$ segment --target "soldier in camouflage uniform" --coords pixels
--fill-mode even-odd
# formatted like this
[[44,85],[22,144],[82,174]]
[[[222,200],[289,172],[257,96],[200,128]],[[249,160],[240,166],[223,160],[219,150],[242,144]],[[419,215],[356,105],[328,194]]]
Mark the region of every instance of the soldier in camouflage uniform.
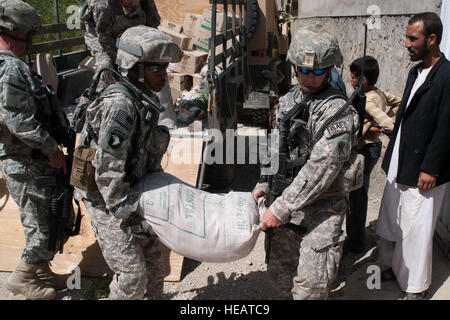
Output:
[[[117,54],[116,41],[126,29],[140,25],[144,25],[156,28],[160,23],[160,18],[154,0],[146,0],[142,1],[136,0],[88,0],[82,6],[80,16],[86,27],[85,38],[85,42],[95,59],[98,68],[105,67],[113,67]],[[110,73],[105,72],[102,77],[107,85],[114,83],[114,78]]]
[[56,253],[48,250],[49,230],[48,218],[50,211],[50,204],[53,188],[39,188],[34,180],[36,176],[57,174],[60,169],[66,170],[66,163],[62,152],[54,138],[44,128],[39,119],[35,95],[42,87],[41,78],[17,57],[25,53],[33,33],[41,26],[41,18],[34,9],[23,1],[15,0],[0,0],[0,156],[1,171],[11,196],[18,205],[22,224],[24,228],[26,244],[22,254],[20,263],[7,281],[6,287],[15,294],[21,294],[30,299],[54,299],[56,292],[49,281],[53,276],[49,268],[49,263]]
[[[137,238],[142,233],[142,227],[136,213],[139,195],[132,188],[145,174],[162,170],[160,162],[167,149],[170,137],[167,127],[157,125],[158,114],[150,109],[147,102],[141,100],[130,91],[131,97],[121,92],[110,92],[108,87],[105,92],[88,107],[86,113],[86,121],[80,138],[80,142],[97,150],[92,163],[95,168],[95,180],[99,191],[88,192],[76,189],[76,198],[83,201],[91,217],[94,230],[106,261],[115,274],[110,285],[109,299],[143,299],[147,284],[147,268],[142,250]],[[122,73],[135,85],[145,92],[156,92],[162,89],[166,80],[166,69],[169,62],[179,62],[182,57],[182,49],[170,40],[159,30],[144,26],[128,28],[122,35],[118,43],[117,63]],[[147,243],[146,247],[158,248]],[[152,98],[157,99],[154,93]]]
[[[160,23],[160,17],[156,6],[153,0],[87,0],[81,9],[81,20],[86,24],[85,42],[91,53],[95,58],[98,69],[102,67],[114,67],[117,53],[116,42],[122,33],[127,29],[134,26],[143,25],[156,28]],[[160,123],[171,128],[175,126],[175,113],[169,85],[166,82],[166,86],[157,94],[166,109],[161,115],[161,119]],[[99,84],[98,89],[100,90],[115,81],[112,74],[105,71],[102,75],[102,80]]]
[[[310,150],[309,158],[292,182],[265,212],[261,219],[261,230],[278,227],[287,222],[306,226],[307,233],[303,237],[285,228],[274,229],[270,259],[268,266],[269,278],[273,280],[275,286],[281,286],[281,291],[291,289],[293,299],[327,299],[330,284],[336,277],[342,252],[342,233],[341,228],[347,208],[349,191],[340,189],[337,181],[352,153],[356,153],[355,149],[359,122],[355,109],[351,105],[328,125],[322,136],[313,144],[320,127],[345,104],[347,99],[330,86],[330,70],[333,66],[342,64],[342,58],[336,37],[324,30],[308,27],[297,31],[288,51],[288,58],[296,67],[299,84],[280,99],[278,119],[282,119],[290,109],[302,101],[306,102],[309,108],[309,116],[303,131],[298,134],[298,145],[303,146],[300,150]],[[256,200],[269,192],[269,183],[262,182],[257,184],[252,193]],[[300,156],[291,150],[291,157]],[[287,291],[281,293],[281,297],[287,297]],[[296,275],[293,266],[297,265]]]

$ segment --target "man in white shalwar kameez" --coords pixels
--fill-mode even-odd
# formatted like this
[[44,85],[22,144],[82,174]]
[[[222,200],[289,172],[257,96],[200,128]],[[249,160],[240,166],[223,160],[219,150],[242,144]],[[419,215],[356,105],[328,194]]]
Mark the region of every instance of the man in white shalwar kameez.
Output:
[[[396,123],[398,130],[394,130],[388,149],[389,154],[382,165],[388,164],[387,178],[377,224],[377,234],[381,237],[379,245],[380,263],[389,268],[383,272],[384,280],[395,279],[406,294],[405,299],[423,299],[431,283],[432,263],[432,245],[436,221],[441,208],[448,180],[439,180],[443,166],[448,166],[448,156],[444,153],[433,159],[433,164],[440,163],[431,169],[424,163],[431,146],[436,149],[436,141],[445,141],[448,136],[448,129],[439,130],[440,126],[448,125],[448,118],[446,123],[434,121],[433,116],[440,117],[432,108],[438,108],[433,101],[419,104],[428,98],[426,89],[434,85],[429,78],[437,77],[438,69],[442,69],[443,60],[448,61],[439,50],[439,44],[442,31],[435,31],[439,17],[434,14],[426,13],[412,17],[408,23],[405,45],[409,52],[411,61],[423,60],[421,64],[415,66],[409,76],[403,99],[407,101],[397,116]],[[435,131],[429,130],[424,134],[428,140],[423,142],[420,148],[420,128],[415,122],[437,127]],[[440,115],[447,118],[450,100],[442,102],[442,110],[448,110]],[[418,162],[417,166],[409,165],[407,161]],[[412,172],[418,176],[412,181]],[[409,154],[408,147],[414,145]],[[441,144],[442,149],[449,149]],[[409,177],[404,179],[401,174]],[[444,86],[443,90],[450,90]],[[430,113],[429,119],[425,116]]]

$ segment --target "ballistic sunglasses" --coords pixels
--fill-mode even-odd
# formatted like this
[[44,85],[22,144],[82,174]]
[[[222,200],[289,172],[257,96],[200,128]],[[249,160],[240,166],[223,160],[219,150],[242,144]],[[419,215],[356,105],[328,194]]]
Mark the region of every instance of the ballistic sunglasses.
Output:
[[169,64],[170,63],[168,63],[161,65],[162,64],[157,64],[145,63],[145,64],[149,69],[151,72],[156,73],[162,70],[166,70],[168,68]]
[[302,67],[297,66],[297,70],[301,73],[305,75],[309,74],[311,71],[313,75],[318,76],[323,75],[326,71],[326,69],[316,69],[312,70],[306,69]]

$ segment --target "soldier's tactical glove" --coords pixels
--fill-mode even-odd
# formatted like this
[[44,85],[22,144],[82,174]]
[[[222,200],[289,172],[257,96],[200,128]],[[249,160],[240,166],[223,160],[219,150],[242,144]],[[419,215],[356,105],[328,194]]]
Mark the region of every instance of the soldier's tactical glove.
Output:
[[144,218],[139,215],[135,213],[132,213],[129,218],[123,221],[123,227],[128,227],[136,238],[141,239],[145,239],[156,238],[157,236],[152,229],[150,225]]

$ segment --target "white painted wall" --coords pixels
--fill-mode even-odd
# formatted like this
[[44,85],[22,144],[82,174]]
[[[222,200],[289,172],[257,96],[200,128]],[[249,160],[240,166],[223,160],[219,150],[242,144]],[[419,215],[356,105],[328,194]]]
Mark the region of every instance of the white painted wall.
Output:
[[299,18],[320,17],[334,17],[357,16],[365,16],[374,14],[385,15],[410,15],[428,11],[435,11],[436,6],[442,1],[440,0],[424,0],[420,1],[402,0],[313,0],[299,0]]
[[443,35],[440,47],[442,52],[444,53],[448,60],[450,57],[450,0],[442,0],[441,15],[441,19],[443,23]]

